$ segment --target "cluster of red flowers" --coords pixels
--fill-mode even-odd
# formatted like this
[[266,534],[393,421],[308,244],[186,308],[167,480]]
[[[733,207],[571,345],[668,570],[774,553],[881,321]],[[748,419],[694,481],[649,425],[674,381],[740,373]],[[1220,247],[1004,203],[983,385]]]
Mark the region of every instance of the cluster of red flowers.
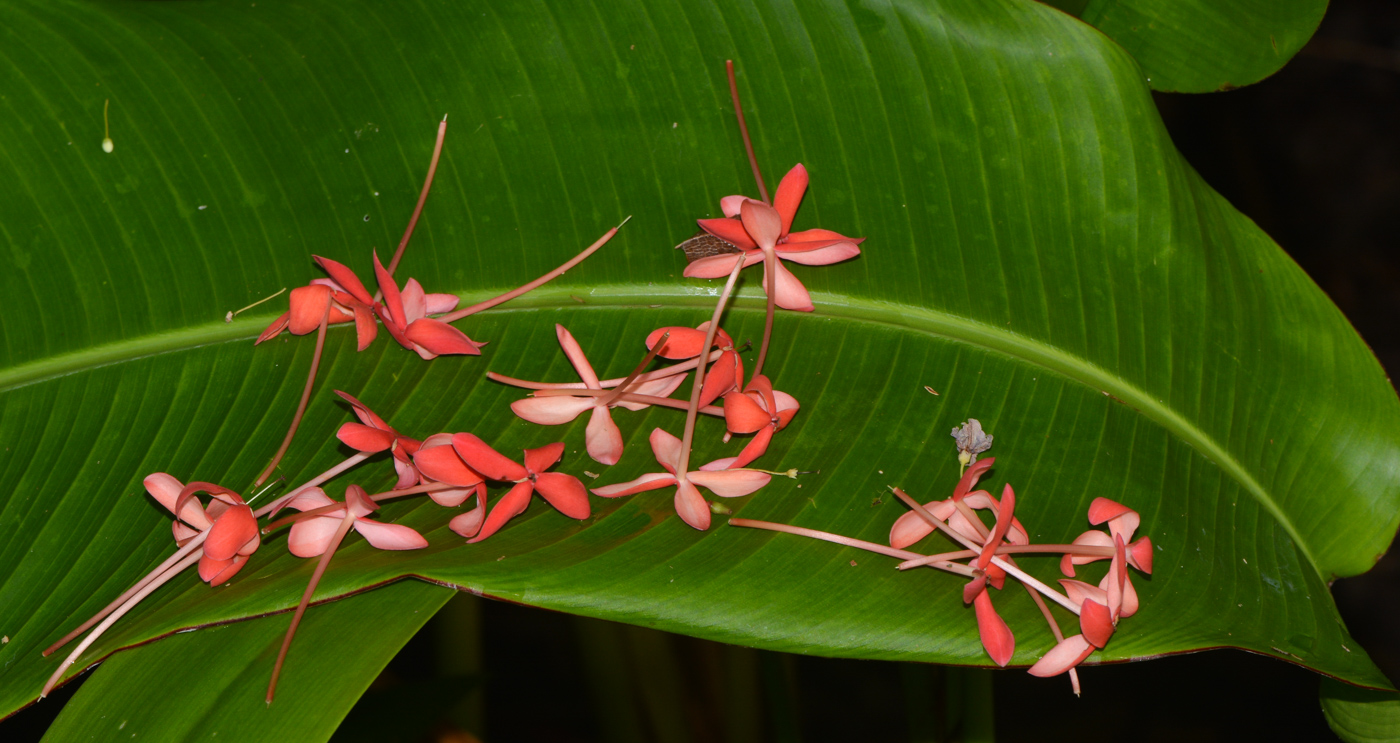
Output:
[[[800,410],[796,398],[775,388],[763,369],[771,339],[775,307],[811,312],[810,294],[781,261],[823,266],[857,257],[863,240],[821,229],[791,230],[810,178],[798,164],[783,177],[771,205],[756,163],[751,160],[763,199],[729,195],[720,201],[725,218],[697,220],[702,233],[687,244],[687,277],[728,278],[709,321],[694,328],[665,326],[637,340],[648,350],[634,371],[624,378],[600,380],[577,340],[562,326],[555,326],[558,341],[580,382],[530,382],[488,372],[489,379],[534,391],[510,406],[520,418],[542,425],[566,424],[588,411],[587,455],[608,466],[620,462],[625,447],[612,411],[664,406],[687,411],[680,436],[657,427],[648,438],[661,471],[591,490],[609,499],[673,486],[676,512],[693,529],[709,529],[712,512],[729,512],[701,495],[701,487],[722,498],[748,495],[768,484],[774,472],[749,468]],[[271,531],[290,524],[287,546],[295,556],[320,558],[285,638],[267,693],[269,704],[295,630],[338,546],[352,529],[379,550],[414,550],[429,545],[414,529],[368,518],[384,500],[424,493],[441,506],[458,509],[475,495],[475,507],[452,517],[449,528],[473,543],[488,539],[526,509],[535,493],[568,518],[587,519],[591,511],[588,491],[575,476],[549,471],[564,456],[563,442],[525,450],[521,463],[504,456],[473,432],[439,433],[421,440],[405,436],[353,396],[338,391],[358,420],[341,425],[336,437],[356,454],[256,511],[237,492],[205,481],[184,485],[167,473],[146,477],[147,491],[173,514],[177,552],[97,615],[45,651],[45,656],[101,621],[49,679],[44,695],[94,639],[153,590],[197,562],[201,579],[215,586],[231,580]],[[483,346],[449,323],[505,302],[555,278],[606,244],[622,225],[615,227],[570,261],[532,283],[460,311],[456,295],[427,293],[415,278],[400,287],[393,276],[427,197],[443,142],[444,119],[417,208],[388,268],[373,254],[376,295],[346,265],[317,255],[312,258],[328,276],[291,291],[288,309],[257,338],[259,344],[287,331],[294,335],[318,334],[304,393],[281,446],[252,487],[263,485],[288,449],[311,396],[328,326],[354,322],[360,351],[375,341],[381,323],[395,341],[428,361],[440,355],[480,355]],[[1000,501],[970,488],[993,460],[974,464],[949,500],[920,507],[896,524],[890,539],[895,552],[911,560],[972,578],[964,598],[975,607],[985,646],[999,664],[1008,662],[1015,640],[992,608],[988,586],[1000,589],[1007,573],[1026,580],[1009,555],[1029,540],[1010,514],[1015,500],[1008,486]],[[1064,551],[1067,569],[1092,559],[1112,558],[1111,574],[1098,586],[1067,580],[1067,598],[1036,582],[1036,588],[1082,616],[1084,632],[1062,642],[1036,669],[1070,668],[1106,641],[1118,619],[1137,610],[1124,565],[1150,570],[1150,543],[1130,541],[1137,515],[1096,504],[1097,514],[1109,521],[1113,536],[1087,534]],[[748,373],[732,338],[719,325],[741,269],[762,261],[768,313],[756,363]],[[373,494],[352,483],[338,503],[320,485],[385,451],[397,472],[394,490]],[[698,414],[724,418],[726,437],[751,436],[737,453],[692,469],[690,459]],[[967,552],[924,557],[901,550],[938,528],[968,547]],[[963,450],[974,455],[991,444],[978,428]],[[997,523],[989,531],[971,509],[995,510]],[[693,370],[689,401],[670,398]],[[508,491],[488,505],[488,482],[508,485]],[[286,508],[298,512],[258,527],[258,519],[275,517]],[[694,240],[704,240],[707,255],[692,254]],[[649,370],[656,357],[677,363]],[[195,497],[202,492],[210,497],[206,507]]]

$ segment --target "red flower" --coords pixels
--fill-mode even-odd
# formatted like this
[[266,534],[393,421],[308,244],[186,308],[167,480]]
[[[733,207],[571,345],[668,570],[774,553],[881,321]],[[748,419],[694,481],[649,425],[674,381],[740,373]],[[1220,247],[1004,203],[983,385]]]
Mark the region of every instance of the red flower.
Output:
[[676,485],[675,505],[677,512],[686,523],[699,530],[707,530],[711,520],[711,511],[696,487],[705,487],[720,497],[736,497],[750,494],[766,485],[772,479],[768,473],[744,469],[706,470],[677,473],[677,467],[683,453],[681,440],[657,427],[651,434],[650,441],[655,457],[667,472],[646,474],[632,481],[592,489],[593,494],[603,497],[619,497]]
[[1123,564],[1133,567],[1147,574],[1151,574],[1153,553],[1151,539],[1145,536],[1130,542],[1140,522],[1140,515],[1135,511],[1107,498],[1100,497],[1091,502],[1088,512],[1089,521],[1096,526],[1108,522],[1109,533],[1090,529],[1077,537],[1072,544],[1105,547],[1114,547],[1120,540],[1123,544],[1123,559],[1065,554],[1061,560],[1061,571],[1072,578],[1075,574],[1074,566],[1105,559],[1113,559],[1109,572],[1100,583],[1100,588],[1112,594],[1111,585],[1116,583],[1114,576],[1121,576],[1121,599],[1112,606],[1114,622],[1120,617],[1132,616],[1139,609],[1139,599]]
[[732,391],[724,396],[724,409],[727,430],[732,434],[756,434],[736,457],[720,459],[705,465],[701,469],[710,470],[742,468],[764,454],[774,434],[788,425],[800,408],[796,399],[786,393],[774,390],[769,379],[763,375],[757,375],[749,384],[744,392]]
[[[720,327],[713,345],[722,349],[722,353],[706,373],[698,406],[702,408],[709,406],[714,400],[734,389],[742,382],[743,376],[742,360],[735,349],[733,339]],[[694,329],[674,326],[656,329],[646,338],[646,346],[650,350],[663,335],[669,334],[668,340],[658,355],[670,360],[684,360],[700,356],[709,325],[708,320]],[[670,395],[669,391],[661,395]]]
[[[829,230],[815,229],[792,233],[790,228],[809,181],[806,169],[799,163],[781,180],[772,207],[739,195],[726,197],[720,201],[726,218],[698,220],[699,227],[746,252],[745,266],[760,262],[770,250],[780,259],[808,265],[825,265],[850,259],[860,254],[858,245],[865,238],[849,238]],[[807,290],[780,262],[775,262],[777,269],[775,300],[778,306],[792,310],[809,311],[813,309]],[[718,278],[728,275],[736,258],[728,253],[695,260],[684,271],[685,277]],[[731,217],[743,216],[745,204],[755,206],[759,218],[735,220]],[[766,265],[763,287],[769,287]]]
[[433,501],[445,507],[458,507],[474,493],[477,497],[477,506],[472,510],[458,515],[449,522],[449,528],[463,537],[471,538],[479,532],[485,517],[487,505],[487,494],[483,476],[467,466],[452,444],[452,434],[441,433],[428,437],[413,456],[414,463],[424,479],[450,484],[459,487],[428,493]]
[[452,438],[452,445],[467,466],[491,480],[516,484],[490,511],[478,534],[468,542],[475,543],[490,537],[512,518],[525,510],[536,488],[544,499],[566,516],[576,519],[587,519],[591,512],[586,490],[579,480],[573,476],[545,471],[559,460],[564,450],[562,442],[524,451],[524,467],[502,455],[471,433],[457,433]]
[[[607,403],[603,397],[589,396],[526,397],[511,404],[512,410],[522,419],[542,425],[558,425],[572,421],[585,410],[592,410],[586,433],[586,449],[591,457],[602,464],[615,465],[624,451],[621,432],[611,417],[610,408],[616,404],[632,410],[641,410],[648,405],[619,399]],[[560,344],[587,389],[601,390],[600,380],[575,339],[564,326],[556,324],[556,333]],[[639,394],[663,397],[669,396],[684,380],[684,373],[634,385],[629,391]]]
[[[261,543],[256,520],[251,509],[236,492],[212,483],[193,482],[186,486],[167,473],[154,473],[143,480],[147,491],[177,517],[172,527],[177,544],[182,546],[200,532],[208,531],[199,565],[200,578],[212,586],[223,585],[237,573]],[[197,491],[209,493],[211,497],[208,507],[202,507],[194,495]]]
[[260,335],[255,345],[276,336],[286,329],[295,335],[305,335],[315,330],[329,305],[328,325],[354,320],[356,324],[358,349],[363,351],[377,336],[377,324],[374,316],[373,299],[355,274],[346,266],[333,260],[313,255],[313,259],[330,275],[331,279],[315,279],[307,286],[294,289],[289,298],[290,310],[279,317]]
[[[375,548],[389,550],[408,550],[426,548],[429,544],[417,531],[407,526],[386,523],[363,518],[379,508],[360,486],[351,484],[346,490],[346,502],[354,520],[353,527]],[[304,558],[318,556],[326,551],[346,514],[343,508],[296,522],[291,528],[288,537],[288,546],[293,555]],[[285,505],[300,511],[306,511],[335,504],[319,486],[303,490]]]
[[402,292],[392,277],[379,261],[376,253],[374,257],[375,273],[385,301],[375,308],[391,335],[403,346],[418,353],[426,361],[443,354],[480,355],[479,349],[483,344],[477,344],[456,328],[444,322],[426,317],[430,314],[439,314],[453,310],[458,302],[456,296],[443,294],[426,294],[415,279],[410,278]]
[[339,390],[334,390],[337,394],[350,403],[361,423],[346,422],[337,432],[337,438],[348,446],[364,453],[375,453],[387,450],[391,451],[398,478],[396,488],[402,489],[418,483],[420,479],[419,473],[414,467],[410,458],[422,446],[418,440],[401,435],[366,406],[355,398]]

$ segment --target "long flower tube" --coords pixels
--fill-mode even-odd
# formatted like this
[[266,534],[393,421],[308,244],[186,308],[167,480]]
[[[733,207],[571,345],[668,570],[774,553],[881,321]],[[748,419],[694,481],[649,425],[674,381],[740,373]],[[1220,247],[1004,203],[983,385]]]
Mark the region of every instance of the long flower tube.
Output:
[[[553,383],[524,380],[493,372],[486,373],[488,379],[512,386],[535,390],[583,390],[588,388],[584,382],[569,382]],[[698,366],[698,358],[690,360],[640,374],[633,380],[633,384],[647,382],[690,371]],[[620,377],[599,381],[599,386],[605,389],[616,387],[627,378]],[[714,350],[707,361],[712,362],[718,360],[725,352],[721,350]]]

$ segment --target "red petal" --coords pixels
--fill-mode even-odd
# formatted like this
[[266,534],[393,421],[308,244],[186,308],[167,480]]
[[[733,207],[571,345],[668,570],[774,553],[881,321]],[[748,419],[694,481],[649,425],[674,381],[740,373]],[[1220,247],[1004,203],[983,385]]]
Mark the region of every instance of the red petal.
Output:
[[967,470],[955,488],[952,498],[954,501],[961,500],[979,480],[981,475],[991,468],[995,460],[995,457],[987,457],[974,462]]
[[[741,220],[728,218],[718,218],[697,220],[699,227],[710,234],[720,238],[745,251],[754,249],[759,246],[749,234]],[[732,269],[734,259],[731,255],[728,268]],[[748,203],[762,203],[760,202],[744,202]],[[729,271],[725,270],[726,276]]]
[[400,551],[425,548],[429,546],[427,540],[419,533],[411,528],[401,525],[384,523],[368,519],[356,519],[354,527],[371,545],[379,549]]
[[1099,648],[1103,648],[1111,637],[1115,627],[1108,607],[1093,600],[1085,600],[1081,605],[1080,621],[1081,629],[1085,639],[1091,644]]
[[421,447],[414,456],[414,461],[423,475],[432,480],[462,487],[470,487],[483,481],[482,476],[468,467],[452,446]]
[[[703,278],[710,279],[727,277],[733,269],[738,258],[733,254],[722,254],[699,259],[687,265],[683,272],[683,276],[691,278]],[[763,258],[762,252],[754,248],[744,253],[743,267],[748,267],[760,262]]]
[[289,325],[290,312],[287,312],[275,319],[263,332],[255,342],[255,345],[259,344],[274,337],[282,332]]
[[452,443],[453,447],[469,467],[491,480],[515,482],[526,479],[529,474],[524,467],[500,454],[475,435],[468,433],[458,433],[453,436]]
[[410,278],[406,283],[401,293],[401,299],[403,303],[406,321],[410,324],[426,316],[427,312],[426,297],[421,285],[416,279]]
[[566,516],[576,519],[587,519],[591,512],[586,489],[576,477],[560,473],[543,473],[536,476],[535,488],[544,499]]
[[984,647],[993,661],[999,666],[1005,667],[1014,654],[1015,641],[1012,633],[993,607],[989,593],[984,590],[974,601],[981,640]]
[[379,509],[378,504],[369,498],[367,493],[360,485],[352,484],[347,487],[346,494],[346,503],[356,518],[362,518]]
[[765,454],[768,446],[774,434],[774,427],[766,426],[757,432],[753,439],[748,442],[737,457],[729,464],[728,468],[742,468]]
[[748,201],[741,205],[740,217],[745,230],[758,247],[768,250],[773,249],[782,234],[782,218],[774,208],[760,202]]
[[560,460],[565,449],[565,445],[561,442],[557,442],[535,449],[528,449],[524,451],[524,459],[525,467],[529,472],[538,474],[548,469]]
[[1144,536],[1128,546],[1127,558],[1130,565],[1147,574],[1151,574],[1152,570],[1153,551],[1152,544],[1149,538]]
[[[915,543],[932,533],[935,528],[926,521],[916,512],[910,511],[897,518],[891,529],[889,544],[896,549],[902,549]],[[955,506],[951,500],[935,501],[925,504],[924,508],[937,518],[944,520],[955,511]]]
[[232,558],[244,545],[258,536],[258,526],[250,508],[245,505],[231,507],[218,517],[209,531],[204,546],[205,555],[214,560],[227,560]]
[[748,394],[737,392],[730,392],[724,396],[724,410],[727,430],[736,434],[742,434],[753,433],[771,424],[771,416]]
[[437,320],[428,318],[422,318],[412,322],[405,331],[405,337],[412,343],[438,355],[480,355],[479,346],[459,330],[452,326]]
[[773,206],[781,219],[781,235],[788,235],[792,222],[809,183],[809,176],[804,166],[799,163],[792,168],[782,179],[774,196]]
[[246,563],[248,559],[248,555],[236,555],[233,559],[219,561],[210,559],[207,555],[199,561],[199,572],[201,579],[213,586],[218,586],[228,582]]
[[312,257],[325,272],[339,285],[361,302],[367,305],[372,304],[372,297],[356,274],[345,265],[331,259],[313,255]]
[[1080,634],[1065,638],[1028,670],[1031,675],[1039,677],[1050,677],[1063,673],[1081,663],[1093,652],[1094,647]]
[[594,407],[590,420],[586,428],[586,450],[593,459],[605,465],[612,465],[618,462],[623,452],[624,447],[621,432],[611,417],[608,407]]
[[679,481],[674,503],[677,512],[685,523],[698,530],[707,530],[711,522],[711,512],[707,503],[693,484],[688,481]]
[[968,604],[973,603],[979,595],[986,593],[987,576],[984,574],[980,574],[963,586],[963,598],[964,604]]
[[293,335],[304,335],[317,330],[324,317],[325,318],[331,302],[331,290],[324,286],[315,285],[295,288],[290,295],[290,312],[288,327]]
[[702,408],[708,406],[715,400],[731,391],[735,390],[742,379],[742,363],[738,354],[731,350],[726,350],[707,372],[703,383],[699,404]]
[[373,257],[376,278],[384,298],[384,303],[393,322],[400,328],[404,328],[408,325],[400,291],[396,283],[377,257],[377,250]]
[[337,395],[351,404],[358,418],[366,425],[393,432],[395,431],[387,423],[364,404],[352,396],[340,390],[333,390]]
[[669,473],[650,473],[628,482],[590,489],[596,495],[610,498],[631,495],[641,492],[658,489],[676,484],[676,477]]
[[1125,506],[1105,497],[1097,497],[1092,501],[1088,511],[1088,518],[1091,524],[1098,525],[1132,510]]
[[485,508],[479,507],[456,516],[448,523],[450,529],[461,536],[469,539],[475,536],[480,530],[484,520]]
[[354,317],[356,325],[357,341],[357,351],[364,351],[377,337],[378,324],[371,309],[365,305],[356,305],[354,309]]
[[353,422],[347,422],[342,425],[337,433],[337,438],[343,443],[358,451],[368,453],[375,453],[387,450],[392,446],[395,437],[392,432]]
[[525,510],[533,492],[533,484],[527,481],[518,483],[491,509],[478,534],[474,538],[469,539],[469,543],[475,543],[488,538],[494,534],[512,518]]
[[[184,485],[171,475],[158,472],[147,476],[143,481],[148,492],[169,511],[173,512]],[[182,521],[201,531],[209,528],[211,524],[199,502],[194,499],[188,499],[183,506],[183,511],[177,524]]]
[[1014,493],[1010,485],[1006,483],[998,510],[996,523],[994,528],[975,562],[978,568],[984,570],[990,565],[996,549],[1000,546],[1011,524],[1015,498]]
[[647,336],[646,343],[648,350],[652,349],[660,337],[665,333],[669,333],[669,337],[665,346],[657,355],[663,358],[675,360],[688,359],[700,355],[706,332],[692,328],[669,326],[654,330]]

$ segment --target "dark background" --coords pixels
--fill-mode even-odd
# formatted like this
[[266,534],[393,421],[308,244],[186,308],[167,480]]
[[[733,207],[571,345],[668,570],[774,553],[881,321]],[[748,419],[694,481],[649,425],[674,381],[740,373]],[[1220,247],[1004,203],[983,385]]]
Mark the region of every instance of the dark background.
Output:
[[[831,660],[762,653],[462,596],[414,638],[361,702],[336,740],[472,741],[471,729],[490,741],[746,741],[750,740],[933,741],[975,737],[979,719],[958,720],[961,690],[994,684],[996,736],[1001,740],[1152,741],[1333,740],[1317,705],[1317,676],[1298,667],[1237,651],[1216,651],[1134,664],[1082,669],[1085,697],[1075,699],[1063,680],[1043,681],[1017,671],[991,673],[889,663]],[[1336,0],[1312,42],[1278,74],[1258,84],[1226,93],[1199,95],[1158,94],[1157,102],[1174,142],[1203,177],[1287,251],[1344,312],[1392,376],[1400,365],[1400,250],[1400,4],[1390,0]],[[1390,679],[1400,679],[1400,557],[1392,551],[1370,574],[1336,583],[1332,589],[1348,627]],[[60,707],[52,702],[30,708],[0,726],[0,737],[7,741],[36,740]],[[476,624],[485,646],[463,646],[464,626]],[[77,684],[69,684],[53,701],[64,701]]]

